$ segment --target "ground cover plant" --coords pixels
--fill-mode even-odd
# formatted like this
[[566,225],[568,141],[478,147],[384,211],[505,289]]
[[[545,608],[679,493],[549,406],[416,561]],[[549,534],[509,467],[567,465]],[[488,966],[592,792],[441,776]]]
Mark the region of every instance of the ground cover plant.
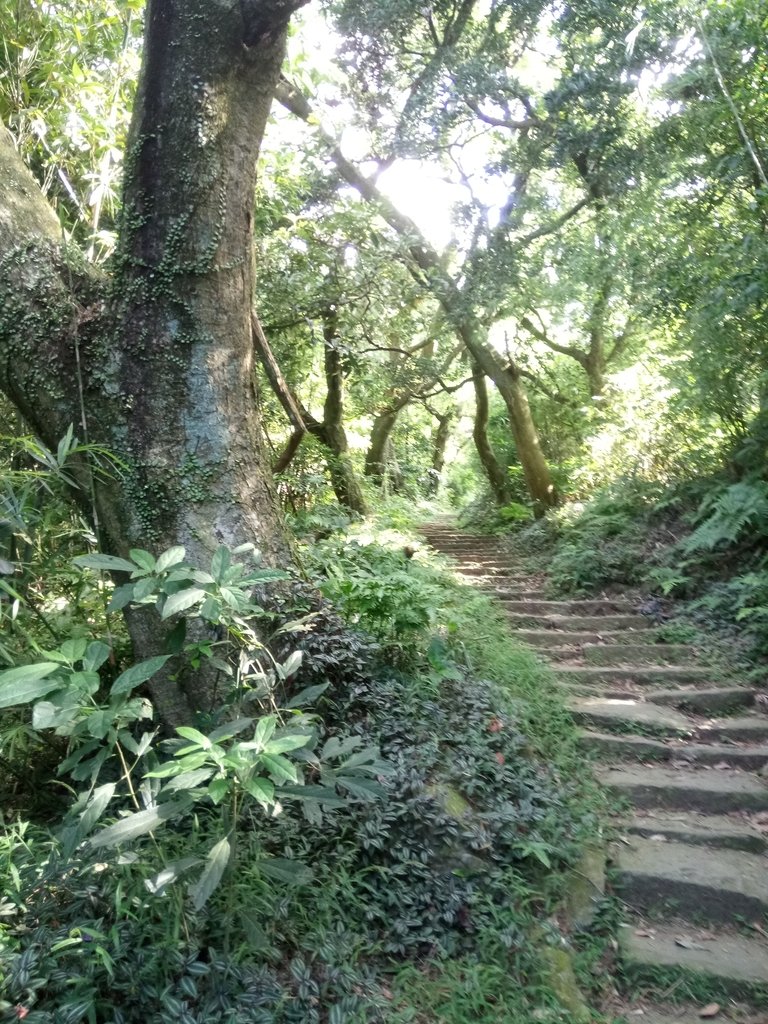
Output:
[[[0,702],[4,709],[1,755],[10,768],[3,787],[3,893],[0,956],[4,1016],[39,1021],[333,1021],[418,1019],[437,984],[448,1021],[465,1011],[468,990],[523,1014],[536,1005],[561,1020],[540,948],[559,937],[539,934],[537,923],[556,907],[582,838],[597,827],[599,805],[577,756],[573,731],[547,671],[509,639],[489,600],[456,584],[435,557],[404,550],[405,535],[372,522],[304,546],[305,583],[261,566],[253,550],[218,549],[207,567],[192,566],[180,547],[158,554],[136,548],[126,560],[99,553],[74,555],[84,538],[59,546],[60,527],[31,514],[18,535],[37,528],[35,549],[17,558],[30,598],[15,590],[13,643],[3,650],[9,666],[0,675]],[[222,696],[216,713],[162,736],[146,684],[169,663],[215,666]],[[109,631],[117,610],[140,607],[167,624],[167,654],[132,663],[123,634]],[[40,472],[50,495],[63,493],[69,457]],[[273,592],[265,603],[253,604],[253,587]],[[39,809],[30,821],[19,813],[26,805]],[[66,502],[56,515],[67,522]]]

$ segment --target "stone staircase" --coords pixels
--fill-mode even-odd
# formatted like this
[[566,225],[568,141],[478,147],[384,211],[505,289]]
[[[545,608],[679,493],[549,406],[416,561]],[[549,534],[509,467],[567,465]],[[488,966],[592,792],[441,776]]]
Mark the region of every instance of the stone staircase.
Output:
[[[657,643],[657,630],[633,600],[617,597],[549,601],[542,580],[518,571],[497,539],[461,533],[448,518],[424,526],[421,532],[433,547],[455,560],[458,578],[495,596],[504,607],[512,630],[551,664],[567,692],[567,702],[581,730],[581,743],[595,759],[597,776],[623,809],[618,820],[621,836],[612,853],[615,890],[626,908],[627,919],[618,934],[619,971],[633,989],[660,993],[658,1003],[642,1001],[639,1008],[623,1010],[629,1020],[690,1024],[701,1019],[696,1008],[678,1009],[663,1006],[663,996],[673,992],[720,993],[717,1020],[768,1024],[768,709],[755,686],[729,677],[721,668],[706,664],[693,646]],[[749,1011],[723,999],[747,1000]]]

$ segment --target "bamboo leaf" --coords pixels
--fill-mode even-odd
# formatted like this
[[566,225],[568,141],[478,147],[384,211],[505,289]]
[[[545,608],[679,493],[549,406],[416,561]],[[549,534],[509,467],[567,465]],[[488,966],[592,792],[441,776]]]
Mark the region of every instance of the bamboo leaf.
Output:
[[227,838],[223,838],[211,848],[208,854],[205,867],[199,879],[191,888],[190,893],[195,909],[199,911],[203,908],[220,883],[231,856],[231,846]]

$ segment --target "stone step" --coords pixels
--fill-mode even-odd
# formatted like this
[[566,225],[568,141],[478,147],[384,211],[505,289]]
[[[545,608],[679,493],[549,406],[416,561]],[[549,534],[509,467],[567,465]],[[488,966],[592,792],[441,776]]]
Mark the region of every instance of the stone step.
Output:
[[581,649],[584,644],[603,641],[607,644],[618,643],[623,643],[627,636],[641,635],[642,631],[627,633],[626,631],[606,632],[543,630],[518,629],[514,632],[516,637],[534,646],[547,648],[547,656],[553,657],[574,658],[574,648]]
[[645,736],[611,734],[584,730],[579,737],[579,743],[583,747],[606,759],[688,762],[692,764],[713,766],[730,765],[746,771],[756,771],[768,763],[768,745],[703,744],[674,740],[667,742]]
[[614,795],[627,799],[636,807],[694,810],[717,814],[739,811],[768,811],[768,786],[753,775],[725,769],[678,769],[643,765],[637,766],[626,765],[618,768],[597,768],[597,777]]
[[[754,993],[764,998],[764,988],[768,983],[768,942],[757,936],[749,936],[728,932],[721,933],[714,938],[697,940],[697,928],[684,931],[676,927],[659,925],[647,930],[632,926],[619,929],[619,954],[623,972],[634,986],[643,985],[658,987],[660,979],[664,981],[667,989],[682,977],[691,978],[706,990],[707,985],[724,991],[736,998],[743,997],[749,998]],[[691,939],[681,945],[680,938]]]
[[[629,834],[641,836],[655,842],[663,838],[673,841],[716,848],[735,849],[756,854],[768,853],[768,834],[762,833],[743,820],[725,815],[710,815],[691,812],[666,812],[654,809],[643,815],[635,815],[625,828]],[[663,859],[664,847],[662,842],[658,856]]]
[[580,684],[574,685],[565,683],[566,687],[570,692],[583,696],[592,696],[612,700],[632,700],[670,706],[698,715],[712,716],[751,706],[754,701],[754,691],[744,688],[723,686],[715,687],[661,689],[643,688],[642,692],[633,691],[625,686],[621,687],[601,686]]
[[705,742],[722,740],[738,742],[759,742],[768,739],[768,718],[762,715],[757,715],[748,717],[737,717],[721,719],[698,724],[696,728],[696,740]]
[[768,911],[768,871],[763,857],[741,851],[713,849],[670,841],[663,844],[663,851],[658,842],[637,836],[618,851],[616,885],[623,900],[636,910],[645,913],[663,910],[693,920],[705,920],[717,923],[737,924],[739,919],[758,920]]
[[640,643],[625,642],[617,644],[587,643],[582,647],[582,655],[587,662],[596,665],[625,665],[634,666],[640,664],[672,664],[683,665],[696,657],[696,649],[689,645],[668,645],[656,643]]
[[517,587],[506,587],[502,588],[489,586],[486,590],[487,595],[497,598],[512,598],[522,600],[529,600],[527,599],[538,600],[544,598],[544,592],[521,589]]
[[570,699],[567,706],[578,723],[602,729],[607,729],[625,733],[641,731],[661,736],[685,735],[691,733],[695,727],[695,722],[690,718],[672,709],[632,699],[611,699],[600,697],[584,697]]
[[509,580],[518,580],[524,583],[524,578],[511,567],[502,568],[491,570],[487,567],[472,563],[462,563],[456,570],[457,574],[483,579],[494,580],[502,579]]
[[612,600],[606,599],[586,601],[526,600],[500,598],[505,610],[529,616],[550,615],[597,615],[602,616],[608,614],[634,614],[636,605],[625,600]]
[[647,628],[649,620],[641,615],[629,614],[608,614],[596,616],[562,615],[525,615],[508,611],[507,618],[513,627],[537,629],[549,628],[567,631],[599,631],[604,629],[609,631],[639,629]]
[[561,666],[557,668],[557,676],[565,682],[582,682],[588,684],[632,683],[638,685],[676,685],[697,682],[709,682],[713,677],[710,669],[695,666],[629,667]]
[[645,698],[653,703],[664,704],[687,710],[695,714],[719,714],[733,709],[749,707],[754,703],[755,691],[751,688],[724,685],[719,687],[699,688],[680,688],[665,690],[649,690],[645,692]]
[[465,555],[470,558],[476,557],[481,558],[491,555],[508,558],[509,554],[498,541],[471,541],[467,543],[463,541],[447,541],[443,539],[438,540],[427,538],[430,544],[446,554],[454,554]]

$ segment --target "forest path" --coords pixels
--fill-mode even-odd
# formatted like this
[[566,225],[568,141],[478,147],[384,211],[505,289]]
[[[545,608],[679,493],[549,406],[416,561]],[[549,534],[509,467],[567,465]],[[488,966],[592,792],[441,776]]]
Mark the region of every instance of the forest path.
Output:
[[[497,538],[462,533],[447,516],[421,527],[430,546],[456,560],[458,577],[492,594],[505,607],[512,631],[550,663],[567,692],[567,702],[581,730],[581,743],[594,756],[597,776],[623,809],[618,820],[621,837],[612,850],[614,888],[626,909],[626,919],[618,934],[618,970],[633,992],[649,994],[621,1012],[646,1024],[699,1024],[704,1004],[722,1004],[710,1019],[768,1024],[768,718],[757,687],[731,676],[723,665],[708,664],[703,653],[688,645],[660,643],[657,630],[637,599],[619,596],[584,599],[549,600],[544,579],[522,572]],[[700,1003],[687,1009],[662,1006],[664,998],[687,991]],[[753,1010],[729,1000],[747,999]]]

